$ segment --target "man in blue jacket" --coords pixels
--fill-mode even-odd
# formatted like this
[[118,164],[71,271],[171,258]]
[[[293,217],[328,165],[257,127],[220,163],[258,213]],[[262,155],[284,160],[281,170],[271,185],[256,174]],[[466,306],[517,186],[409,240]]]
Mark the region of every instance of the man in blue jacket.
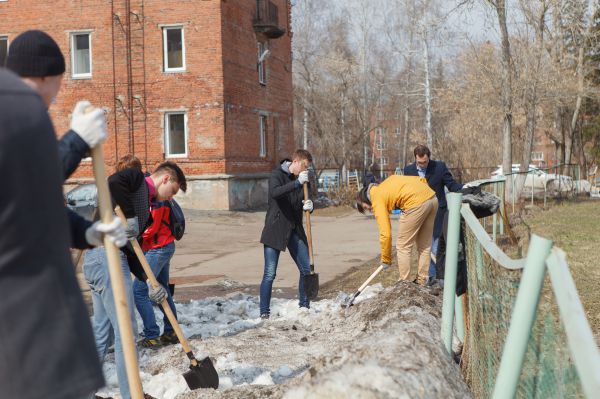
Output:
[[[445,187],[451,192],[456,192],[462,189],[463,185],[455,181],[452,175],[444,162],[430,159],[431,153],[428,147],[424,145],[417,145],[414,149],[415,162],[404,167],[404,174],[410,176],[419,176],[425,178],[429,186],[435,191],[439,206],[435,220],[432,239],[431,254],[437,254],[437,245],[442,232],[442,225],[445,213],[447,212],[447,204],[445,194]],[[430,264],[429,273],[429,282],[431,284],[436,277],[436,266],[433,259]],[[443,279],[443,276],[437,276],[437,278]]]

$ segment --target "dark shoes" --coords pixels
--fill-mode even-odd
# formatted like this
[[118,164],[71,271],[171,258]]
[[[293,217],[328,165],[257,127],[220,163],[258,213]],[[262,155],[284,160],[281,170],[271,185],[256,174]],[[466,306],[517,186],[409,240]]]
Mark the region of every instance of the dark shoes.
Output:
[[144,348],[157,349],[159,349],[162,345],[161,341],[159,338],[151,339],[145,338],[138,342],[138,345]]
[[260,317],[263,320],[268,320],[270,318],[270,314],[266,313],[265,314],[261,314]]
[[168,345],[175,344],[179,343],[179,338],[178,340],[176,333],[173,331],[169,331],[171,332],[166,332],[161,335],[159,339],[163,346],[164,345]]

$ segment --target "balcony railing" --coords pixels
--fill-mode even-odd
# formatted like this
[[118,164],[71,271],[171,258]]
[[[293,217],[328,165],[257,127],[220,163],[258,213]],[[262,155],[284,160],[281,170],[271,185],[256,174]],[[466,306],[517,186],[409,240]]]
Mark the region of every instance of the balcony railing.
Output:
[[256,15],[253,22],[254,31],[267,37],[267,38],[274,39],[281,37],[286,32],[285,28],[279,26],[278,19],[278,8],[271,0],[257,0],[257,6]]

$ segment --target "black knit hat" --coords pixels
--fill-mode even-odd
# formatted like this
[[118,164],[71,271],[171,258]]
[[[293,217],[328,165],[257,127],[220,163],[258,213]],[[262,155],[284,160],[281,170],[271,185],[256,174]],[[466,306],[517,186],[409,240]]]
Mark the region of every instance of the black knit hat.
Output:
[[22,77],[40,77],[62,75],[65,71],[65,59],[57,43],[47,33],[37,30],[29,30],[17,36],[11,43],[6,61],[6,67]]

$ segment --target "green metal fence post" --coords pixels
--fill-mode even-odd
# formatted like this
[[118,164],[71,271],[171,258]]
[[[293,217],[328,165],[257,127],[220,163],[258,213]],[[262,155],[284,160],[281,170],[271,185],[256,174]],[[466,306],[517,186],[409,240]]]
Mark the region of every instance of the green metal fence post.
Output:
[[464,325],[463,304],[463,295],[456,297],[455,302],[455,318],[457,335],[461,343],[464,343],[465,335]]
[[459,247],[460,221],[461,217],[460,212],[462,200],[462,194],[456,193],[450,193],[446,196],[449,210],[448,219],[448,239],[446,249],[446,261],[444,279],[444,286],[442,316],[441,335],[446,351],[450,357],[452,354],[452,338],[454,314],[454,308],[457,274],[458,253]]
[[501,193],[500,197],[501,201],[500,208],[500,234],[504,236],[504,226],[505,206],[505,181],[503,181],[502,183],[501,181],[501,186],[500,193]]
[[[498,220],[497,213],[498,212],[494,213],[492,217],[493,228],[492,237],[495,244],[497,241],[497,226]],[[494,184],[493,187],[493,191],[494,195],[497,195],[498,193],[498,184]]]
[[541,290],[543,285],[546,261],[552,246],[552,241],[543,238],[536,235],[532,235],[524,268],[511,318],[509,330],[504,347],[492,399],[513,399],[515,396],[532,327],[534,323]]

